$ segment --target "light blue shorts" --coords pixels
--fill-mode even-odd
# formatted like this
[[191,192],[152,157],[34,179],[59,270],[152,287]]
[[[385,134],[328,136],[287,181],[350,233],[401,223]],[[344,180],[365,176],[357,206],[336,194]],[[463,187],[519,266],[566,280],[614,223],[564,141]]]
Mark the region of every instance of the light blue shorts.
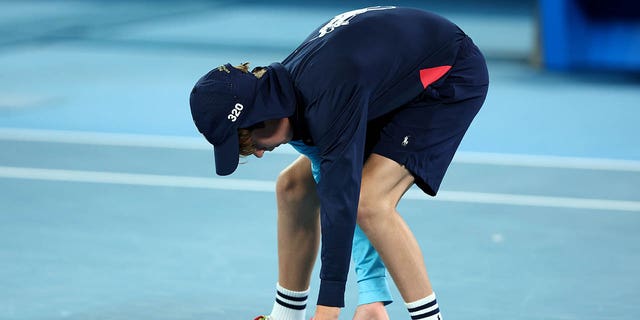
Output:
[[[358,302],[359,305],[377,302],[382,302],[386,305],[392,303],[392,298],[386,278],[386,268],[377,252],[359,226],[356,226],[353,240],[352,253],[352,258],[354,262],[357,278],[359,295]],[[308,157],[311,161],[313,176],[317,184],[320,178],[320,157],[317,147],[313,146],[309,146],[300,141],[292,141],[288,143],[300,153]]]

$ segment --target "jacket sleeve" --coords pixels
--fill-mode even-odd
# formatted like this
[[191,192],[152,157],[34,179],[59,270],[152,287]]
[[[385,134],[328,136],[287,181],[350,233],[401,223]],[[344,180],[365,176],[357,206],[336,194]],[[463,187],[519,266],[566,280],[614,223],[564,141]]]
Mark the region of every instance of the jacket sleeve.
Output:
[[321,282],[318,300],[318,305],[343,307],[345,286],[349,269],[353,235],[356,223],[357,210],[360,190],[367,119],[367,101],[363,101],[361,92],[356,89],[346,91],[343,86],[327,103],[334,104],[318,117],[325,119],[324,124],[312,127],[317,134],[321,134],[321,139],[316,141],[321,153],[321,176],[318,186],[318,193],[321,204],[321,227],[322,237],[321,260],[322,264],[320,274]]

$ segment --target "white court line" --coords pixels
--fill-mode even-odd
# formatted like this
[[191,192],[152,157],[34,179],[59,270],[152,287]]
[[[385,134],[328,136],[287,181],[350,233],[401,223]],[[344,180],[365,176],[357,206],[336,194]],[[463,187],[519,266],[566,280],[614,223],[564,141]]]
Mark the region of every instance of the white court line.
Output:
[[[47,169],[0,166],[0,178],[23,179],[54,181],[148,186],[161,187],[194,188],[224,190],[235,190],[265,192],[275,192],[275,182],[271,181],[243,179],[217,178],[206,178],[181,176],[124,173],[110,172]],[[404,198],[416,200],[427,200],[431,199],[439,201],[509,205],[603,210],[640,212],[640,201],[630,201],[561,197],[538,196],[496,193],[463,192],[453,191],[442,191],[434,198],[427,196],[419,190],[413,189],[407,192]]]
[[226,178],[207,178],[180,176],[125,173],[93,171],[65,170],[0,166],[0,178],[26,179],[35,180],[111,184],[133,185],[163,187],[194,188],[226,190],[236,190],[266,192],[273,192],[275,189],[275,183],[270,181],[234,179]]
[[[106,133],[75,131],[47,130],[0,128],[0,140],[81,144],[117,146],[144,147],[199,150],[213,150],[204,138],[132,134]],[[567,157],[555,156],[470,152],[458,151],[453,161],[460,163],[552,168],[640,172],[640,161],[597,158]],[[288,145],[273,150],[277,154],[299,154]]]
[[591,158],[541,155],[526,155],[512,154],[492,153],[470,152],[457,152],[453,161],[461,163],[484,164],[511,166],[519,166],[568,169],[602,170],[619,171],[640,172],[640,161],[634,160],[609,159],[603,158]]
[[134,134],[106,133],[79,131],[47,130],[29,129],[0,128],[0,140],[35,142],[65,143],[74,144],[101,145],[114,146],[143,147],[177,149],[213,150],[211,146],[204,138],[189,137],[167,136]]

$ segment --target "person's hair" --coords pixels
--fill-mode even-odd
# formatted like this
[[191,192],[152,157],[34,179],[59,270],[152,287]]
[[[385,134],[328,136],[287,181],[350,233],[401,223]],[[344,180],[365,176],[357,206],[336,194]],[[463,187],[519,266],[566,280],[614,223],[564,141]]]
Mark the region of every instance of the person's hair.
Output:
[[237,69],[245,73],[249,73],[250,72],[253,73],[257,78],[261,78],[266,72],[268,68],[259,66],[254,68],[250,71],[249,70],[249,68],[250,62],[245,62],[237,66],[233,66]]
[[237,69],[245,73],[249,73],[249,66],[250,62],[245,62],[237,66],[233,66]]
[[[239,141],[240,149],[239,153],[241,157],[245,157],[253,154],[256,150],[255,146],[252,140],[251,135],[253,129],[265,127],[264,122],[260,122],[251,126],[247,128],[242,128],[238,129]],[[263,67],[255,67],[251,72],[258,78],[262,77],[266,72],[267,69]],[[246,62],[234,67],[239,70],[245,73],[249,73],[249,62]]]
[[239,150],[239,154],[241,157],[245,157],[250,155],[254,153],[256,150],[255,146],[253,143],[251,136],[251,131],[245,128],[240,128],[239,130],[238,128],[239,142],[240,147]]
[[242,128],[238,129],[239,141],[239,152],[240,156],[245,157],[253,154],[256,150],[256,148],[251,137],[251,134],[254,129],[260,128],[264,128],[265,126],[264,122],[260,122],[247,128]]

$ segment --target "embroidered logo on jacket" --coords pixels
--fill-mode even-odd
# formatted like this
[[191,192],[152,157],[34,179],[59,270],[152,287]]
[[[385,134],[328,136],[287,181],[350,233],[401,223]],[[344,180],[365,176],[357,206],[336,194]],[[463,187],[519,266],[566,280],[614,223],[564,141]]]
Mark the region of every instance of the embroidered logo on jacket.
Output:
[[404,147],[408,145],[410,136],[405,136],[401,144]]
[[369,11],[382,10],[393,9],[397,7],[393,6],[376,6],[355,10],[349,11],[336,16],[329,22],[319,30],[319,36],[317,37],[322,37],[329,33],[330,33],[340,26],[348,25],[350,20],[358,15]]

